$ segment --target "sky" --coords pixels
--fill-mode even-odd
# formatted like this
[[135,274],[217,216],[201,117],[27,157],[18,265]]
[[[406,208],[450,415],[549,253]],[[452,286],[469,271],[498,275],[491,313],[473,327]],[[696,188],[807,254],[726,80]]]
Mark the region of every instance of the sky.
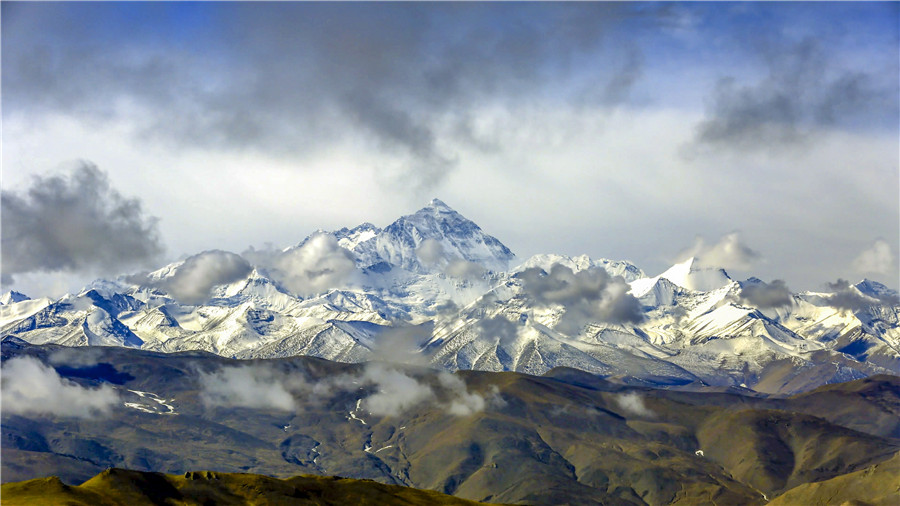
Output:
[[539,252],[630,260],[652,276],[691,253],[715,262],[738,279],[782,280],[794,291],[817,289],[840,278],[854,281],[867,277],[897,289],[900,224],[900,8],[896,2],[760,3],[342,3],[142,2],[53,3],[2,2],[2,285],[34,297],[72,292],[92,279],[151,269],[204,250],[246,251],[248,247],[292,246],[317,229],[333,230],[367,221],[383,227],[438,197],[504,243],[522,260]]

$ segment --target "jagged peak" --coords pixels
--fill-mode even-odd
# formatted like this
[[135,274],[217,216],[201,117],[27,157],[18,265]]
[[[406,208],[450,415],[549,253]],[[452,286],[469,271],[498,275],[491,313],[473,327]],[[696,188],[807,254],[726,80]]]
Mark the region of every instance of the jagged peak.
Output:
[[716,267],[706,267],[701,265],[698,261],[697,257],[691,257],[683,261],[675,264],[660,275],[661,278],[666,278],[677,285],[691,290],[702,291],[708,291],[720,288],[734,281],[732,279],[724,269]]
[[425,208],[438,208],[453,211],[453,209],[444,202],[437,198],[433,198]]
[[32,300],[26,295],[16,291],[11,290],[3,294],[0,298],[0,304],[7,305],[13,303],[29,300]]

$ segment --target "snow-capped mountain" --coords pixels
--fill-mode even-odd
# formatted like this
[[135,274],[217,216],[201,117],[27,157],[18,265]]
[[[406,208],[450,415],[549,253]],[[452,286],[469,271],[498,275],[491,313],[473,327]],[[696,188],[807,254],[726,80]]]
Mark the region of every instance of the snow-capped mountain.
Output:
[[539,254],[514,267],[515,256],[506,246],[436,198],[416,213],[402,217],[383,229],[369,223],[332,232],[319,231],[289,249],[244,257],[225,252],[205,252],[144,275],[97,281],[80,292],[54,301],[10,293],[0,299],[0,337],[13,336],[35,344],[54,343],[75,346],[122,346],[169,352],[200,349],[229,357],[245,358],[308,355],[348,362],[415,356],[445,369],[511,370],[540,374],[562,365],[628,381],[661,385],[697,383],[752,388],[769,392],[790,392],[879,373],[900,374],[900,302],[897,292],[868,279],[831,293],[788,293],[784,287],[754,279],[735,281],[723,269],[700,265],[690,258],[651,278],[631,262]]

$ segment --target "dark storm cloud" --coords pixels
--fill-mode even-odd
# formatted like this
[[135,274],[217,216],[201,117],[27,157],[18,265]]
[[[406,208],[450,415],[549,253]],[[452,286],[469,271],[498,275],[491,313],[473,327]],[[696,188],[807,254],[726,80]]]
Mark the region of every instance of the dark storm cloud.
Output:
[[[4,6],[4,97],[10,109],[60,111],[86,119],[122,114],[121,107],[138,107],[136,134],[192,148],[249,149],[299,157],[342,140],[368,139],[403,166],[397,174],[385,169],[385,179],[425,190],[441,182],[458,162],[457,145],[483,142],[468,126],[471,112],[486,102],[511,108],[578,74],[584,89],[601,89],[599,102],[624,101],[641,74],[641,49],[630,45],[620,58],[618,45],[603,44],[611,30],[635,32],[666,17],[666,9],[618,4],[443,4],[387,3],[162,4]],[[586,56],[600,48],[610,51],[618,65],[596,60],[585,66]]]
[[525,292],[538,303],[548,305],[559,304],[565,307],[565,312],[557,327],[561,332],[578,333],[585,324],[594,321],[617,324],[636,323],[644,320],[640,302],[629,293],[630,287],[620,276],[612,277],[603,269],[586,269],[576,273],[566,266],[555,263],[548,274],[539,268],[530,268],[523,271],[517,276],[522,279]]
[[83,164],[69,175],[37,176],[32,179],[30,187],[23,191],[2,191],[2,266],[4,283],[12,283],[14,275],[28,272],[89,271],[115,272],[121,268],[147,264],[156,260],[163,251],[158,234],[156,218],[146,216],[139,199],[124,197],[112,188],[106,174],[92,164]]
[[863,70],[852,68],[841,62],[834,47],[827,48],[820,39],[807,37],[797,42],[759,42],[758,55],[762,58],[766,73],[762,79],[746,82],[733,77],[722,78],[716,86],[709,102],[705,119],[698,125],[695,140],[697,144],[746,150],[765,150],[801,145],[820,129],[830,127],[853,128],[889,125],[896,129],[900,88],[896,66]]
[[739,298],[746,303],[762,309],[768,309],[789,306],[793,304],[793,298],[790,290],[783,280],[776,279],[769,283],[748,283],[742,284]]

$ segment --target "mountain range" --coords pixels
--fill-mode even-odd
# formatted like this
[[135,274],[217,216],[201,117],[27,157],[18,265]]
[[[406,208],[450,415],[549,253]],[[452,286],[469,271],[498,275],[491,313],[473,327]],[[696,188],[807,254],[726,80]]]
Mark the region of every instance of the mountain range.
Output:
[[900,299],[897,292],[872,280],[837,284],[822,292],[790,293],[781,281],[735,280],[725,270],[690,257],[652,278],[628,261],[546,254],[520,260],[497,239],[436,198],[422,209],[381,228],[368,223],[335,231],[318,231],[291,247],[242,252],[206,251],[153,271],[96,281],[79,292],[53,300],[9,292],[0,299],[0,338],[70,346],[116,346],[168,353],[197,350],[237,359],[281,358],[303,355],[350,363],[387,359],[448,370],[511,371],[540,375],[559,367],[569,367],[638,386],[716,386],[788,394],[875,375],[900,373]]

